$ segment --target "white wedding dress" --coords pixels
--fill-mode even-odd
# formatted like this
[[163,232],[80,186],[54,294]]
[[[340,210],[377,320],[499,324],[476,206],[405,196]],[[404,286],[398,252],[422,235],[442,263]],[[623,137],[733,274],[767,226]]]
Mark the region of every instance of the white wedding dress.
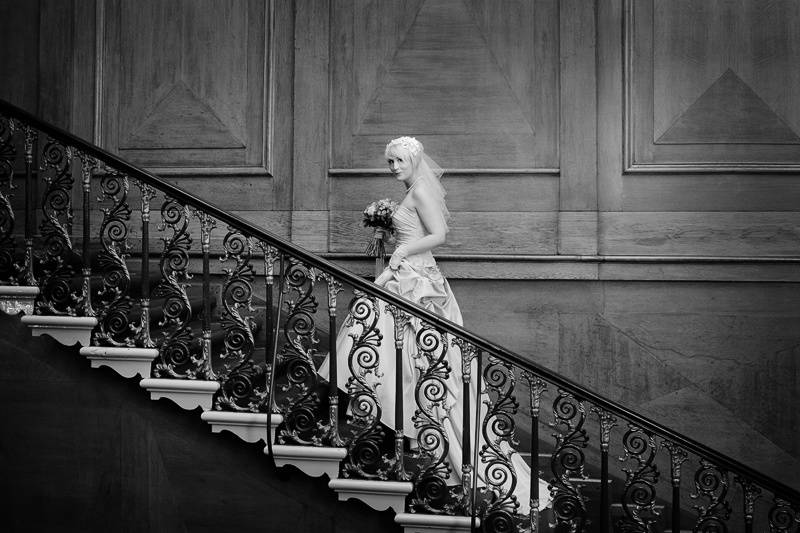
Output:
[[[386,267],[374,282],[379,285],[426,309],[459,325],[463,324],[461,312],[447,281],[442,275],[431,252],[427,251],[404,259],[396,270]],[[448,485],[460,485],[462,471],[463,387],[461,351],[450,342],[447,347],[447,358],[451,371],[446,381],[447,392],[444,406],[436,408],[449,444],[446,460],[452,468]],[[394,318],[386,309],[385,303],[380,302],[377,326],[383,337],[378,350],[379,359],[377,373],[369,373],[368,378],[376,393],[382,409],[381,421],[390,428],[395,429],[395,347]],[[403,334],[403,392],[404,434],[412,440],[412,448],[416,446],[416,431],[412,417],[418,407],[415,395],[415,388],[422,374],[428,367],[429,361],[417,348],[416,334],[419,330],[419,320],[412,317]],[[411,243],[425,236],[426,232],[415,209],[399,205],[393,216],[398,246]],[[514,493],[520,505],[518,510],[519,514],[528,514],[530,510],[530,469],[523,459],[504,442],[501,448],[509,456],[517,477]],[[350,374],[348,359],[354,340],[361,332],[358,324],[348,326],[347,321],[337,334],[338,374],[339,387],[344,389]],[[478,382],[477,360],[473,360],[470,385],[471,435],[475,432],[475,407],[477,402]],[[546,482],[539,480],[539,510],[549,505],[550,497]],[[480,459],[474,469],[478,476],[478,483],[485,486]],[[327,379],[329,362],[326,358],[318,373]],[[482,421],[488,408],[484,403],[481,407]],[[481,395],[482,402],[486,400],[486,394]],[[485,442],[481,437],[479,446]]]

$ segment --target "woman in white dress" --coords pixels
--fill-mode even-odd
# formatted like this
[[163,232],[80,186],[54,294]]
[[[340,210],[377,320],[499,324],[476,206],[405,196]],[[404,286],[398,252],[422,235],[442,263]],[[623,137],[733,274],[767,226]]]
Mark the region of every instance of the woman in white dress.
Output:
[[[463,324],[461,312],[447,280],[442,276],[431,251],[445,242],[448,229],[449,212],[445,202],[445,191],[440,182],[441,169],[424,151],[422,144],[412,137],[401,137],[388,142],[385,153],[391,174],[405,186],[406,193],[392,216],[397,244],[388,265],[374,283],[434,313],[459,325]],[[436,402],[427,402],[434,419],[438,419],[447,441],[445,459],[451,467],[447,485],[460,485],[462,471],[463,385],[461,352],[457,346],[447,342],[446,357],[450,371],[444,383],[446,389]],[[415,428],[414,414],[425,400],[417,397],[417,385],[431,364],[431,357],[419,352],[417,335],[421,327],[420,321],[411,316],[402,333],[403,403],[403,430],[413,449],[420,447],[434,453],[444,450],[442,439],[428,439],[417,434],[424,420],[418,420]],[[390,428],[395,428],[395,377],[396,373],[394,317],[381,302],[377,307],[376,324],[384,339],[369,352],[378,356],[374,370],[362,376],[374,390],[381,407],[381,421]],[[348,362],[359,349],[358,341],[365,327],[363,322],[346,320],[337,337],[339,387],[343,386],[352,375]],[[518,513],[528,514],[530,510],[530,469],[521,457],[504,443],[503,452],[509,455],[516,474],[516,484],[513,493],[519,503]],[[475,409],[478,389],[477,361],[472,360],[470,388],[471,431],[474,432]],[[550,503],[547,484],[539,479],[539,509]],[[482,468],[476,465],[479,485],[484,485]],[[320,368],[320,375],[328,376],[328,360]],[[485,404],[480,407],[483,415],[488,411]],[[419,435],[423,442],[416,442]],[[481,437],[479,446],[485,442]]]

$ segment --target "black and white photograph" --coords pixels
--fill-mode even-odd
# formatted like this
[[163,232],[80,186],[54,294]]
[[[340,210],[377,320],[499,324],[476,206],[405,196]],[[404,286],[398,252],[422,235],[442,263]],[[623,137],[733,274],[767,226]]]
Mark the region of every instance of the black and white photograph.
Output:
[[0,0],[0,531],[79,533],[800,533],[800,0]]

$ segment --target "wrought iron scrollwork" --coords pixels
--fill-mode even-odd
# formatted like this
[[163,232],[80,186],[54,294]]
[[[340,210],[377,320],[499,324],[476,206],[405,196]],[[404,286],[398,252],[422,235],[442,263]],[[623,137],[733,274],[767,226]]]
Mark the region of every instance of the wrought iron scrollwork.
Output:
[[700,533],[724,533],[728,531],[727,521],[731,514],[731,507],[727,499],[729,487],[729,473],[702,458],[700,468],[695,472],[694,481],[696,492],[690,495],[693,500],[702,496],[708,501],[707,505],[694,505],[698,515],[693,531]]
[[217,409],[227,408],[238,411],[258,412],[265,408],[264,399],[266,398],[265,371],[264,367],[255,363],[253,356],[255,344],[253,333],[255,322],[253,316],[253,283],[255,272],[251,262],[253,251],[253,244],[251,240],[230,226],[228,232],[222,241],[225,252],[220,261],[234,261],[233,267],[223,269],[226,279],[222,289],[222,303],[224,308],[220,319],[225,330],[224,347],[220,357],[223,363],[223,369],[214,369],[216,376],[224,381],[215,404]]
[[635,464],[631,467],[622,467],[626,475],[625,489],[622,498],[622,503],[625,516],[618,521],[618,530],[622,533],[647,533],[651,531],[651,527],[657,520],[659,513],[656,508],[656,487],[659,476],[659,472],[655,463],[655,458],[658,451],[654,436],[650,433],[630,423],[629,428],[623,437],[624,455],[619,461],[635,460]]
[[315,314],[318,307],[318,303],[313,293],[315,281],[314,271],[300,261],[292,259],[283,274],[283,286],[285,294],[294,293],[297,299],[286,298],[287,316],[283,329],[285,342],[278,355],[280,380],[278,384],[281,394],[275,398],[277,408],[284,417],[284,427],[278,432],[278,441],[283,444],[322,445],[322,436],[326,432],[326,428],[320,416],[320,395],[317,389],[318,381],[313,358],[319,341],[316,336]]
[[96,199],[100,202],[110,201],[110,206],[101,208],[103,216],[100,228],[100,239],[102,248],[97,258],[102,277],[102,287],[95,299],[95,304],[98,321],[98,330],[92,341],[97,345],[103,343],[115,346],[134,346],[136,329],[130,322],[129,316],[132,308],[132,301],[129,293],[131,278],[126,261],[129,254],[129,224],[132,212],[127,200],[129,189],[128,176],[115,172],[110,172],[103,176],[100,183],[101,195]]
[[460,504],[459,498],[454,498],[447,483],[452,471],[451,466],[447,460],[450,444],[444,424],[454,399],[448,390],[447,382],[452,370],[448,361],[449,341],[447,334],[440,332],[432,325],[422,322],[416,334],[416,343],[417,353],[412,356],[420,375],[415,387],[416,410],[412,418],[417,434],[417,440],[419,447],[416,457],[424,462],[414,482],[411,504],[415,511],[453,514]]
[[490,356],[482,377],[486,395],[487,412],[482,422],[481,432],[484,442],[479,453],[481,462],[485,465],[483,475],[486,486],[480,489],[483,494],[488,497],[482,519],[485,530],[490,532],[513,531],[520,503],[514,493],[520,480],[511,460],[515,438],[516,425],[514,417],[518,410],[519,404],[514,394],[516,380],[512,366],[494,357]]
[[346,388],[349,394],[348,422],[353,431],[348,444],[348,456],[343,466],[343,477],[359,477],[386,480],[395,463],[382,454],[381,445],[386,434],[380,423],[383,408],[376,393],[376,389],[383,375],[379,372],[380,350],[383,335],[378,326],[381,313],[378,300],[357,290],[349,305],[349,313],[343,325],[348,329],[352,344],[347,357],[349,372]]
[[771,533],[796,533],[800,528],[800,511],[797,506],[779,497],[775,497],[773,505],[768,514],[769,525]]
[[4,283],[17,284],[17,271],[15,264],[16,243],[14,237],[15,217],[11,202],[13,191],[16,187],[14,184],[15,164],[17,153],[13,136],[14,130],[13,121],[0,116],[0,186],[5,182],[8,189],[8,194],[3,193],[2,187],[0,190],[0,282]]
[[69,315],[76,315],[76,309],[82,303],[81,290],[73,287],[73,277],[81,271],[80,258],[74,251],[71,239],[73,216],[71,197],[74,180],[71,167],[74,154],[73,149],[50,137],[42,150],[41,170],[45,184],[45,190],[41,206],[44,218],[41,223],[40,230],[44,243],[44,249],[39,255],[41,271],[40,295],[37,301],[37,311],[44,314]]
[[197,379],[205,376],[205,367],[202,357],[192,350],[193,334],[189,324],[192,312],[187,292],[188,282],[191,276],[188,270],[189,257],[188,252],[191,247],[192,240],[188,231],[189,208],[168,197],[161,207],[161,223],[157,226],[160,231],[172,230],[170,238],[162,237],[164,247],[160,260],[161,278],[153,293],[156,298],[165,298],[162,305],[163,317],[159,323],[160,327],[165,327],[154,370],[156,377],[167,377]]
[[586,523],[586,498],[581,493],[581,485],[574,480],[586,477],[584,472],[585,460],[584,449],[589,441],[584,426],[586,419],[586,411],[583,403],[572,394],[564,390],[560,390],[553,404],[554,422],[549,425],[557,431],[553,435],[556,439],[556,447],[551,459],[551,470],[555,477],[551,482],[553,498],[553,512],[556,523],[571,532],[582,531]]
[[220,318],[225,331],[224,348],[220,356],[225,367],[221,371],[214,369],[220,377],[226,376],[232,368],[251,358],[255,343],[253,335],[254,322],[252,318],[246,314],[254,311],[252,304],[252,285],[255,273],[250,262],[252,254],[252,242],[239,232],[230,228],[223,240],[224,255],[219,261],[234,261],[234,267],[222,269],[227,277],[222,288],[222,302],[224,309]]

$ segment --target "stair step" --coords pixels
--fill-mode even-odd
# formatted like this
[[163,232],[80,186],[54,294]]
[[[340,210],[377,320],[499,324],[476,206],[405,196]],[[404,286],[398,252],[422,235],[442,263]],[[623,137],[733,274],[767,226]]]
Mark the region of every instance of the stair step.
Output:
[[10,315],[24,313],[27,315],[32,315],[34,310],[34,305],[35,299],[39,292],[38,287],[4,285],[0,287],[0,311]]
[[[447,516],[427,514],[398,513],[395,517],[395,522],[402,526],[404,533],[468,533],[471,531],[472,521],[472,517],[456,516]],[[476,517],[476,528],[480,528],[480,519]]]
[[184,409],[191,410],[200,407],[206,410],[211,410],[214,393],[221,387],[218,381],[179,379],[147,378],[140,381],[140,387],[147,389],[150,393],[152,399],[168,398]]
[[336,491],[341,502],[351,498],[359,499],[374,509],[380,511],[392,508],[396,513],[405,511],[405,498],[413,489],[412,483],[408,482],[351,479],[343,479],[332,479],[329,483],[329,487]]
[[34,315],[23,315],[21,321],[31,328],[33,336],[49,335],[62,344],[68,346],[72,346],[79,343],[84,346],[89,346],[91,341],[91,335],[92,331],[98,322],[96,318],[89,317],[52,316]]
[[80,348],[80,354],[90,360],[92,369],[105,365],[111,368],[124,377],[133,377],[137,374],[143,378],[149,378],[151,371],[151,366],[153,359],[158,356],[158,349],[152,348],[118,347],[89,346]]
[[[200,417],[212,426],[212,433],[219,433],[227,430],[245,441],[254,443],[260,440],[267,442],[267,425],[270,421],[268,413],[260,413],[205,410]],[[272,435],[276,434],[274,429],[283,422],[283,416],[274,412],[271,416]]]
[[[347,454],[346,448],[332,447],[298,446],[276,444],[271,447],[276,466],[292,465],[312,477],[318,477],[324,474],[333,480],[339,476],[339,464]],[[264,448],[264,453],[269,454],[269,446]]]

